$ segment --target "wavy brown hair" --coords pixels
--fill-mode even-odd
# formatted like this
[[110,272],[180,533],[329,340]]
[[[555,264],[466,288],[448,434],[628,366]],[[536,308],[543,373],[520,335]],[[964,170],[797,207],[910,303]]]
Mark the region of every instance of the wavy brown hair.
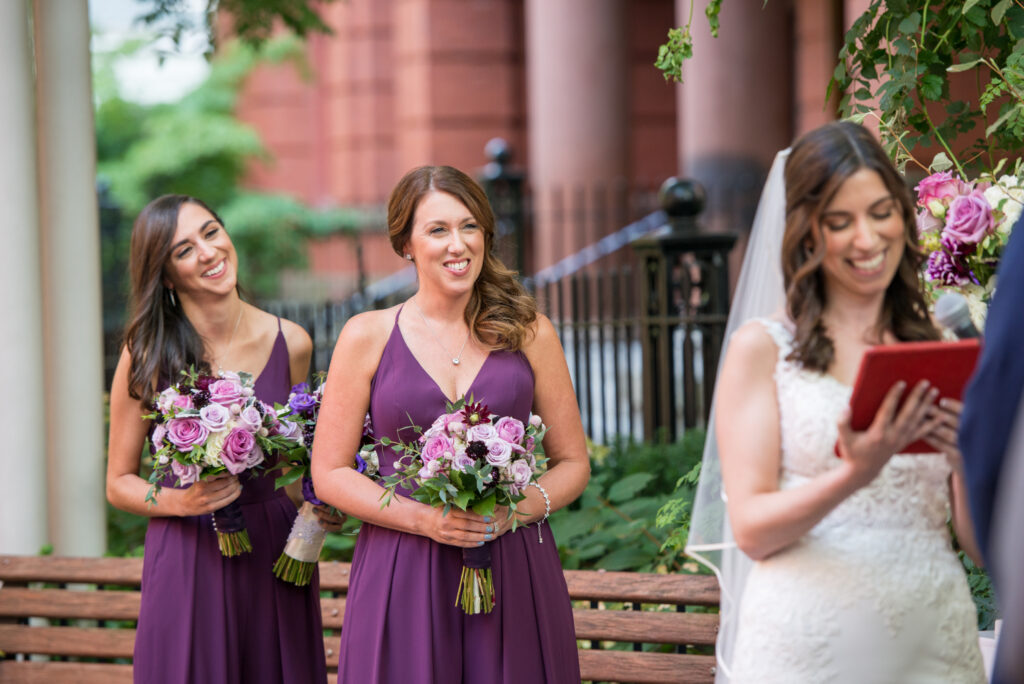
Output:
[[193,366],[208,370],[204,355],[203,341],[179,305],[171,302],[170,289],[165,286],[166,271],[181,206],[189,202],[204,208],[223,226],[220,217],[202,201],[186,195],[164,195],[150,202],[141,212],[134,223],[131,236],[129,265],[131,285],[129,323],[125,332],[125,342],[131,359],[128,383],[129,395],[137,399],[147,398],[155,389],[158,378],[173,380],[180,370]]
[[941,336],[930,319],[921,288],[919,269],[924,257],[918,246],[914,207],[908,186],[870,131],[852,122],[833,122],[807,133],[794,144],[785,166],[786,204],[786,223],[782,246],[782,262],[788,315],[796,324],[794,348],[789,357],[812,370],[825,372],[834,360],[834,345],[827,333],[822,317],[825,300],[825,285],[821,265],[825,255],[824,237],[819,219],[843,183],[859,170],[867,168],[876,172],[899,206],[905,229],[905,249],[896,273],[885,293],[883,306],[877,325],[877,332],[889,331],[900,341],[936,340]]
[[484,254],[482,268],[473,288],[465,313],[465,319],[477,338],[499,349],[518,350],[524,345],[529,327],[537,318],[536,302],[516,278],[517,273],[504,265],[494,254],[495,218],[485,193],[477,183],[463,172],[449,166],[422,166],[409,171],[395,186],[389,199],[387,221],[392,247],[399,256],[410,240],[416,208],[423,197],[432,191],[444,192],[458,199],[471,213],[484,233]]

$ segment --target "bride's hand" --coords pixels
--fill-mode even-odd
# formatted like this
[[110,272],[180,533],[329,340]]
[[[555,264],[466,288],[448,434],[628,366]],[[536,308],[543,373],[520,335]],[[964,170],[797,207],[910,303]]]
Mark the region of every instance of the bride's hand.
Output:
[[961,402],[951,398],[944,398],[939,401],[938,405],[931,407],[930,414],[932,418],[931,428],[923,439],[938,451],[946,455],[947,459],[953,471],[961,475],[963,474],[963,465],[961,453],[958,444],[958,432],[962,408]]
[[850,423],[850,412],[847,408],[838,424],[839,431],[838,450],[840,456],[848,466],[852,480],[859,488],[870,483],[894,454],[926,435],[935,423],[928,414],[939,392],[926,381],[921,381],[912,389],[901,407],[899,402],[906,385],[902,381],[895,384],[886,395],[870,426],[864,431],[854,431]]

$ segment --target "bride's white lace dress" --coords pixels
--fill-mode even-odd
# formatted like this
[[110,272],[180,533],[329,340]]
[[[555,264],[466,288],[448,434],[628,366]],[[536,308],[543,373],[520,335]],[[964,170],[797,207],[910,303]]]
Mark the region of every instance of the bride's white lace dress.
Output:
[[[732,673],[732,682],[783,683],[972,683],[985,681],[976,628],[976,615],[962,567],[952,549],[948,529],[950,467],[942,454],[894,455],[875,480],[844,501],[796,544],[754,565],[743,596]],[[760,319],[780,350],[775,373],[781,419],[781,490],[794,487],[839,464],[834,452],[838,415],[849,402],[851,388],[825,374],[808,371],[785,358],[791,350],[792,334],[781,322]]]

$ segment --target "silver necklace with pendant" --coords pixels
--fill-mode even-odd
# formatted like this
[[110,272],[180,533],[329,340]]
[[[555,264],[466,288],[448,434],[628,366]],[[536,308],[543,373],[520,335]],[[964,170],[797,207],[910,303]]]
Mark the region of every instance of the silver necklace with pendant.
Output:
[[466,338],[458,354],[453,356],[450,353],[447,348],[436,334],[416,301],[413,297],[410,301],[412,302],[429,332],[435,341],[450,358],[453,365],[458,366],[461,361],[461,357],[468,343],[469,338],[471,334],[471,330],[467,332]]
[[[240,307],[239,314],[235,325],[226,347],[222,354],[218,355],[218,359],[223,358],[229,353],[236,333],[237,331],[244,312],[244,303]],[[223,369],[219,360],[217,362],[217,367],[218,375],[223,374]]]

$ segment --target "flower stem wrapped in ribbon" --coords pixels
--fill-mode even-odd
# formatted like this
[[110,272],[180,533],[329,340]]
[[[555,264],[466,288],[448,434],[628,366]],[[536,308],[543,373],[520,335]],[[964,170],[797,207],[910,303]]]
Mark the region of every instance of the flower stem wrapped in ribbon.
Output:
[[[325,504],[316,497],[310,475],[311,447],[324,389],[323,374],[318,374],[317,387],[311,391],[308,384],[304,383],[294,386],[289,397],[288,406],[278,410],[278,416],[285,432],[295,435],[302,447],[289,452],[286,459],[279,462],[276,467],[289,468],[288,472],[276,479],[275,486],[280,488],[301,479],[304,503],[299,510],[283,550],[274,565],[273,572],[279,579],[300,586],[307,586],[311,580],[325,542],[327,534],[313,508]],[[376,454],[372,447],[373,437],[368,415],[364,420],[363,445],[356,458],[360,471],[372,475],[376,474]],[[368,455],[366,445],[370,445]],[[369,460],[361,458],[365,454]]]
[[[156,505],[161,487],[171,482],[178,486],[188,486],[202,479],[225,473],[240,475],[261,465],[267,453],[290,450],[296,446],[296,441],[281,433],[274,410],[255,397],[253,376],[246,373],[223,372],[218,376],[201,374],[191,368],[181,372],[181,379],[157,395],[153,400],[154,410],[144,417],[155,422],[151,437],[154,466],[149,480],[152,486],[145,500]],[[241,507],[236,500],[213,513],[213,524],[222,556],[233,557],[252,550]]]
[[[539,477],[544,462],[541,441],[547,429],[537,415],[531,415],[526,425],[514,417],[497,417],[471,396],[447,405],[446,410],[425,433],[417,426],[412,427],[421,435],[415,442],[405,443],[382,438],[379,443],[399,453],[394,474],[381,478],[385,489],[382,505],[388,505],[397,489],[411,490],[411,498],[429,505],[442,507],[445,514],[453,507],[486,516],[493,515],[498,505],[507,507],[515,530],[518,525],[515,515],[517,504],[525,498],[525,489]],[[490,613],[495,602],[489,543],[479,547],[463,549],[463,565],[456,602],[466,614]]]

